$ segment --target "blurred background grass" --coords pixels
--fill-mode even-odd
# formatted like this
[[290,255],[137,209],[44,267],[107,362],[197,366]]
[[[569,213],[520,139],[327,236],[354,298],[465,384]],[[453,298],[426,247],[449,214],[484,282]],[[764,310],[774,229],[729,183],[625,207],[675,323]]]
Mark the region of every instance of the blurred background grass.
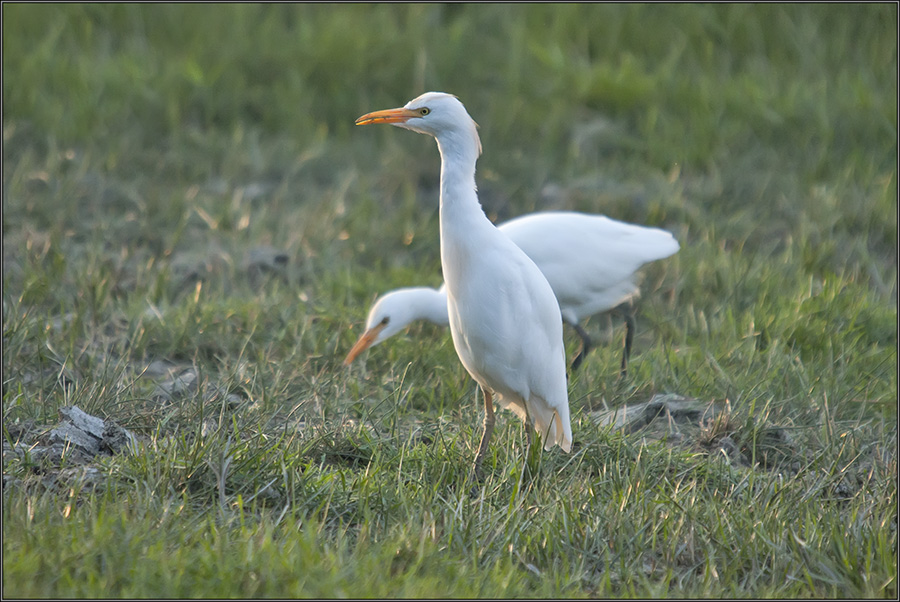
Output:
[[[551,182],[585,182],[595,199],[609,179],[680,178],[681,187],[654,192],[687,197],[680,203],[666,203],[664,219],[703,229],[714,223],[725,236],[746,239],[759,227],[771,239],[770,222],[780,222],[775,237],[822,221],[828,235],[810,240],[841,265],[867,261],[857,241],[864,238],[871,252],[895,257],[896,213],[891,176],[896,165],[896,7],[891,5],[534,5],[236,5],[231,7],[124,5],[5,5],[3,110],[9,160],[23,147],[17,135],[41,144],[94,150],[109,170],[146,170],[148,148],[177,153],[158,175],[208,179],[229,169],[221,150],[196,146],[211,137],[251,138],[269,148],[277,139],[288,147],[243,168],[247,176],[288,170],[298,156],[321,156],[320,177],[340,179],[350,165],[370,170],[379,156],[426,157],[420,177],[433,179],[437,162],[429,141],[353,131],[353,117],[372,108],[398,105],[427,89],[450,91],[462,98],[481,125],[486,152],[478,166],[487,191],[486,206],[507,217],[548,205],[540,193]],[[643,215],[620,201],[621,218]],[[581,208],[599,211],[603,204],[582,200]],[[505,212],[503,199],[515,199]]]

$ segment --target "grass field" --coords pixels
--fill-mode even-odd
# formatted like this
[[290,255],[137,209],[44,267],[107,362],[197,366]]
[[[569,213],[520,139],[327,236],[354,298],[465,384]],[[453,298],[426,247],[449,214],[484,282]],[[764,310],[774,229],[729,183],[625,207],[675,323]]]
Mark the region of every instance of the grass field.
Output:
[[[897,5],[209,5],[3,4],[3,597],[897,597]],[[682,244],[679,253],[646,268],[630,375],[617,379],[622,327],[599,316],[585,325],[602,343],[568,381],[576,447],[524,461],[522,424],[508,412],[499,414],[481,493],[471,498],[465,485],[480,433],[479,400],[445,330],[421,324],[373,350],[349,369],[340,365],[376,296],[394,287],[440,284],[437,199],[439,157],[432,139],[392,128],[354,128],[356,116],[399,105],[429,89],[456,93],[480,125],[479,194],[488,216],[498,221],[540,209],[572,209],[669,229]],[[593,412],[648,400],[661,392],[719,404],[726,409],[695,436],[660,439],[596,424]],[[69,405],[127,428],[139,438],[136,451],[80,460],[70,448],[59,458],[37,453]],[[580,342],[566,330],[570,359]]]

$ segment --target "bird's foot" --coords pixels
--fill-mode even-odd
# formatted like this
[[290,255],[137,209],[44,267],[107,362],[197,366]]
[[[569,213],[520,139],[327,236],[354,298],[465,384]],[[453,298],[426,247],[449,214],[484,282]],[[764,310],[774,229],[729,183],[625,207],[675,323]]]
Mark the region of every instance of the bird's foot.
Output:
[[469,495],[471,498],[475,498],[479,496],[485,480],[484,474],[480,465],[474,465],[467,481],[467,486],[469,489]]

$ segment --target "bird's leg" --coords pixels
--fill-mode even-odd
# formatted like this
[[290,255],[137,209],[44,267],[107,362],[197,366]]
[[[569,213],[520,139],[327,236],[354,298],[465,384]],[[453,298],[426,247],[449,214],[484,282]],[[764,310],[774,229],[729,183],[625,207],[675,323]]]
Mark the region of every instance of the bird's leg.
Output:
[[532,423],[526,407],[526,415],[525,428],[527,444],[523,460],[522,479],[527,474],[529,483],[539,472],[540,461],[541,457],[541,441],[545,440],[548,434],[537,431],[537,437],[533,432],[537,427]]
[[586,331],[582,328],[580,324],[576,323],[572,325],[582,341],[582,347],[579,353],[572,362],[571,369],[573,373],[579,367],[587,353],[591,350],[592,342]]
[[476,478],[481,478],[481,466],[485,454],[486,454],[494,425],[495,419],[492,401],[492,394],[486,388],[482,387],[482,392],[484,397],[485,413],[483,426],[484,428],[478,452],[475,459],[474,468],[474,474]]
[[626,327],[623,355],[622,359],[620,376],[623,378],[627,376],[627,364],[630,357],[631,350],[634,333],[636,326],[635,317],[630,303],[621,305],[622,313]]

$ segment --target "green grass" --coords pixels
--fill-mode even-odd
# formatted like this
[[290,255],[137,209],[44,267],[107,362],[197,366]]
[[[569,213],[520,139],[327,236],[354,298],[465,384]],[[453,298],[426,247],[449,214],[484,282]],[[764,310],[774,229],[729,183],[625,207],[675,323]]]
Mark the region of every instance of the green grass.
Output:
[[[55,5],[3,4],[3,434],[6,442],[41,440],[66,404],[117,422],[140,436],[139,454],[98,457],[89,467],[3,452],[3,594],[7,597],[893,597],[897,595],[897,15],[896,5]],[[522,425],[500,413],[480,495],[470,498],[465,484],[481,430],[474,384],[459,363],[446,331],[423,324],[373,349],[351,370],[340,366],[376,295],[399,286],[440,283],[437,204],[438,155],[432,140],[391,128],[356,129],[352,120],[370,110],[397,106],[428,89],[457,93],[479,124],[484,148],[477,177],[484,210],[497,221],[539,209],[575,209],[670,229],[682,244],[679,253],[646,269],[630,377],[618,381],[620,325],[569,381],[576,448],[524,462]],[[727,416],[694,445],[673,445],[596,426],[589,412],[646,400],[659,391],[730,403]],[[197,371],[200,387],[165,404],[146,368],[160,360]],[[246,258],[262,245],[287,253],[288,269],[271,275],[249,273]],[[723,433],[752,461],[749,467],[714,450]],[[595,317],[586,327],[600,338],[605,320]],[[579,342],[567,331],[570,358]]]

